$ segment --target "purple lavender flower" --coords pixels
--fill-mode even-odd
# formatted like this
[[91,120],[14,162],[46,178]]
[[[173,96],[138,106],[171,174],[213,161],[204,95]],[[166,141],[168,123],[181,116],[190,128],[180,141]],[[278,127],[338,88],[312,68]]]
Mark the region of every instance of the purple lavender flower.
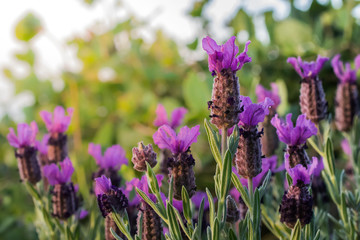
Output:
[[276,115],[271,121],[272,125],[277,129],[277,133],[280,140],[281,141],[288,145],[293,146],[305,144],[307,139],[312,136],[317,134],[317,129],[314,123],[309,120],[307,120],[305,115],[303,114],[298,117],[296,123],[295,128],[291,119],[293,114],[289,113],[286,117],[286,123]]
[[50,134],[45,134],[42,139],[41,141],[36,140],[35,143],[37,148],[40,153],[40,154],[45,155],[47,155],[48,150],[48,146],[47,146],[49,138],[50,138]]
[[351,130],[353,123],[354,117],[359,114],[359,106],[358,87],[356,83],[356,73],[360,67],[360,54],[355,59],[355,68],[353,71],[351,68],[350,63],[345,63],[345,69],[341,60],[340,62],[340,53],[333,58],[332,62],[333,69],[335,74],[340,80],[337,87],[335,99],[335,124],[338,130],[347,132]]
[[50,185],[63,184],[70,182],[72,174],[73,174],[74,170],[73,166],[69,158],[67,158],[62,162],[60,162],[60,165],[61,169],[55,164],[54,163],[46,166],[45,165],[43,169],[45,177],[47,177],[48,181],[49,181]]
[[172,150],[173,156],[170,160],[169,158],[168,167],[170,170],[170,174],[173,178],[174,182],[173,189],[174,187],[174,198],[178,200],[182,200],[181,195],[182,187],[184,186],[188,193],[190,198],[194,195],[196,190],[195,175],[193,169],[194,164],[195,166],[195,161],[190,152],[190,145],[198,140],[196,139],[200,133],[199,130],[200,126],[198,125],[190,129],[186,126],[180,129],[178,136],[175,131],[171,127],[164,125],[159,128],[157,132],[153,135],[154,143],[158,145],[159,148],[164,149],[166,148]]
[[311,78],[315,78],[319,73],[323,66],[329,59],[330,58],[323,57],[319,55],[318,55],[317,59],[314,63],[314,61],[309,62],[305,61],[302,61],[301,57],[296,57],[298,58],[292,57],[288,58],[287,62],[291,64],[294,68],[297,73],[302,77],[300,78],[306,78],[310,77]]
[[210,73],[215,71],[218,75],[224,69],[230,69],[234,72],[239,71],[246,62],[251,62],[251,58],[247,54],[248,49],[249,41],[245,44],[245,48],[243,52],[237,56],[239,49],[235,44],[235,36],[231,37],[224,45],[218,45],[214,40],[207,36],[206,38],[203,38],[202,43],[203,49],[208,53],[209,69]]
[[252,103],[251,99],[249,97],[245,96],[240,96],[244,109],[244,111],[243,112],[239,114],[239,126],[243,126],[244,128],[249,129],[257,126],[260,122],[264,121],[265,116],[269,114],[269,109],[274,103],[271,99],[266,97],[263,102],[257,103]]
[[17,136],[15,133],[14,128],[9,128],[10,132],[7,136],[10,145],[16,148],[15,152],[15,156],[17,160],[18,164],[19,173],[21,181],[28,181],[33,184],[36,184],[41,178],[41,172],[39,164],[36,155],[37,151],[35,141],[38,130],[37,125],[34,121],[29,125],[25,123],[18,124],[17,129]]
[[128,165],[128,159],[126,158],[124,149],[119,145],[114,145],[106,149],[104,155],[102,155],[101,150],[101,145],[99,144],[90,143],[88,149],[88,153],[92,156],[93,156],[96,161],[97,164],[100,168],[107,169],[111,168],[115,170],[119,170],[120,169],[122,165]]
[[67,108],[68,116],[65,115],[65,111],[63,107],[59,106],[58,105],[55,109],[53,115],[51,112],[45,111],[41,111],[40,114],[41,117],[45,123],[46,127],[50,133],[64,133],[68,128],[70,124],[73,112],[73,108]]
[[195,205],[196,209],[199,209],[200,207],[201,202],[204,198],[204,211],[206,211],[209,207],[209,203],[207,199],[207,194],[205,192],[201,191],[197,191],[193,197],[191,199],[192,203]]
[[319,54],[317,60],[314,62],[310,62],[302,61],[300,57],[296,58],[292,57],[288,59],[288,63],[292,64],[297,73],[301,76],[302,80],[301,82],[300,97],[300,102],[301,112],[306,115],[307,118],[316,123],[325,118],[327,114],[327,102],[325,98],[325,93],[323,89],[322,83],[318,76],[318,74],[328,58],[322,57]]
[[352,71],[350,63],[345,63],[345,69],[342,61],[340,61],[341,54],[338,54],[332,59],[331,64],[332,65],[335,75],[337,76],[341,83],[355,83],[357,78],[356,76],[356,72],[360,69],[360,55],[358,55],[355,59],[355,69],[353,70]]
[[156,111],[156,118],[154,121],[154,125],[158,127],[160,127],[163,125],[168,125],[172,128],[175,129],[181,125],[184,117],[187,112],[187,109],[183,107],[181,107],[174,109],[171,115],[171,120],[168,119],[166,110],[162,104],[158,104]]
[[35,146],[36,136],[37,132],[38,134],[38,129],[37,125],[35,121],[32,121],[30,125],[23,123],[18,124],[17,129],[17,131],[18,135],[15,134],[15,132],[13,128],[9,128],[10,133],[7,136],[7,141],[8,139],[10,145],[16,148],[32,147]]
[[78,213],[76,217],[78,220],[82,220],[86,218],[89,214],[89,212],[87,210],[83,209],[81,209]]
[[187,151],[191,144],[196,142],[197,138],[200,134],[199,130],[200,124],[190,129],[186,126],[182,127],[177,136],[175,131],[170,127],[166,125],[160,127],[157,132],[153,135],[154,143],[157,144],[160,149],[167,149],[171,150],[173,154],[178,154],[183,153]]
[[134,147],[132,150],[133,155],[132,158],[132,162],[134,165],[134,169],[138,171],[145,172],[147,168],[146,162],[147,163],[153,168],[157,163],[157,158],[156,160],[157,155],[153,150],[153,148],[151,144],[149,144],[145,146],[142,141],[138,143],[138,147]]
[[119,212],[126,208],[128,205],[128,200],[120,188],[116,188],[118,187],[112,185],[110,179],[103,175],[99,178],[95,178],[95,193],[97,197],[98,203],[99,208],[104,218],[109,214],[114,211]]
[[271,90],[268,90],[264,88],[261,84],[257,85],[256,89],[256,93],[258,101],[259,102],[265,102],[266,98],[270,98],[273,102],[272,106],[271,104],[272,109],[276,109],[280,104],[281,102],[280,97],[278,91],[278,87],[276,83],[271,83]]

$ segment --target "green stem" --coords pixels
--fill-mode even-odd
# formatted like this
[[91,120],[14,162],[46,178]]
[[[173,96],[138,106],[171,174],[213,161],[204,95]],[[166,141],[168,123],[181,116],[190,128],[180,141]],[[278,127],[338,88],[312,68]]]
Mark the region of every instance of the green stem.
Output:
[[226,127],[222,127],[221,144],[221,155],[224,162],[224,160],[225,155],[227,148],[227,129]]
[[254,179],[250,178],[248,180],[248,185],[249,197],[251,208],[253,208],[253,180]]

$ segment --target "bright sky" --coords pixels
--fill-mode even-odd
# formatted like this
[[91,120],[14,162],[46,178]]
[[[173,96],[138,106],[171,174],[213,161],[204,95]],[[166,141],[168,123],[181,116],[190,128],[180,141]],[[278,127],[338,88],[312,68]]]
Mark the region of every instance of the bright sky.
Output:
[[[125,18],[131,13],[148,23],[148,27],[140,33],[146,41],[153,41],[152,30],[160,28],[181,45],[188,43],[193,40],[194,35],[201,30],[201,25],[185,14],[190,10],[194,0],[171,1],[167,0],[99,0],[93,5],[86,5],[80,0],[38,0],[34,1],[26,0],[12,0],[10,1],[0,1],[0,70],[5,66],[10,66],[17,76],[26,75],[27,69],[12,57],[13,53],[25,49],[25,44],[15,39],[14,28],[17,22],[27,13],[32,12],[42,20],[45,30],[30,43],[35,49],[38,56],[36,64],[37,68],[37,76],[41,79],[49,77],[53,79],[53,88],[61,90],[63,81],[57,76],[66,63],[67,68],[73,71],[81,70],[81,65],[76,59],[75,50],[63,43],[75,35],[86,36],[86,30],[95,24],[101,29]],[[247,9],[249,13],[255,16],[264,9],[273,9],[276,20],[284,18],[288,15],[289,6],[287,0],[213,0],[205,9],[205,13],[211,20],[211,36],[218,41],[223,41],[229,36],[229,32],[224,25],[226,21],[232,17],[241,6]],[[22,93],[15,96],[14,87],[0,72],[0,118],[6,111],[17,121],[24,120],[20,109],[27,104],[32,104],[33,98],[31,93]],[[257,37],[265,43],[268,41],[263,17],[258,17],[254,19],[258,30]],[[306,6],[309,0],[298,0],[299,7]],[[121,7],[114,7],[115,4],[121,4]],[[190,56],[183,52],[185,58]],[[198,58],[204,57],[200,54]],[[193,55],[189,57],[197,57]]]

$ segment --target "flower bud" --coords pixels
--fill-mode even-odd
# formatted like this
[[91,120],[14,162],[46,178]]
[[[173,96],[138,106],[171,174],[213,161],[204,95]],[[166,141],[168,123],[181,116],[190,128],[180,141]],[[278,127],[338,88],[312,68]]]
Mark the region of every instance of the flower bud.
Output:
[[276,132],[276,128],[272,126],[271,121],[271,120],[275,115],[276,114],[275,110],[271,109],[269,111],[269,115],[265,116],[264,122],[259,123],[259,127],[261,130],[262,128],[264,133],[262,137],[261,136],[262,154],[266,156],[264,157],[269,157],[275,154],[275,152],[279,145],[279,140]]
[[35,184],[41,180],[41,172],[39,164],[37,158],[36,154],[37,152],[35,148],[33,147],[22,147],[15,150],[15,156],[17,159],[20,178],[22,181],[26,181],[26,180],[33,184]]
[[77,200],[75,190],[72,182],[68,183],[62,184],[55,184],[53,190],[51,191],[52,195],[52,214],[53,216],[59,218],[57,219],[65,220],[69,218],[70,216],[74,214],[77,208]]
[[236,204],[236,203],[233,198],[229,195],[228,195],[226,199],[226,222],[230,223],[234,223],[238,221],[240,217],[240,212],[237,207]]
[[113,186],[111,186],[111,187],[106,193],[97,195],[98,204],[100,211],[101,211],[104,218],[109,214],[115,210],[116,212],[120,212],[128,206],[128,200],[121,190],[120,189]]
[[359,109],[358,96],[358,92],[356,83],[339,83],[336,91],[335,104],[335,122],[336,126],[339,131],[349,131],[353,124],[354,115],[358,114]]
[[146,146],[142,143],[144,142],[139,142],[137,148],[132,148],[133,156],[132,161],[134,165],[134,169],[141,172],[145,172],[147,169],[146,163],[147,161],[152,168],[157,164],[156,156],[157,157],[156,153],[154,152],[151,143]]
[[66,158],[68,154],[67,143],[67,135],[63,133],[52,133],[51,136],[48,141],[48,157],[49,163],[56,163],[61,162]]
[[302,166],[307,167],[308,164],[310,164],[310,160],[305,150],[305,146],[299,145],[291,146],[289,145],[288,144],[286,152],[289,153],[285,155],[285,158],[288,158],[290,168],[292,168],[299,164],[304,165]]
[[[138,222],[138,233],[139,235],[140,225],[142,225],[141,238],[143,240],[154,240],[161,239],[162,234],[163,230],[160,217],[157,214],[148,204],[142,201],[141,204],[140,211],[139,211],[137,220]],[[141,212],[142,214],[142,219],[141,216]]]

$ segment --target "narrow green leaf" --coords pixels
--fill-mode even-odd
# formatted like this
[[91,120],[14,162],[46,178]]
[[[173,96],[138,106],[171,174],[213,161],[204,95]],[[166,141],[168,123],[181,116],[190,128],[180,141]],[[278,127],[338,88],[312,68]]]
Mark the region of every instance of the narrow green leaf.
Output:
[[289,186],[291,186],[292,185],[293,181],[291,177],[288,173],[287,171],[286,173],[286,177],[288,185]]
[[212,239],[212,235],[210,226],[208,226],[207,229],[207,239],[209,239],[207,240]]
[[319,240],[320,238],[320,230],[318,230],[314,238],[312,239],[315,240]]
[[233,229],[231,227],[229,230],[229,239],[232,240],[237,240],[237,237]]
[[236,189],[240,192],[241,196],[244,201],[244,202],[249,209],[253,208],[252,207],[250,203],[249,197],[247,189],[244,188],[240,181],[235,173],[232,173],[232,181]]
[[201,234],[202,230],[202,221],[203,217],[204,207],[205,198],[203,198],[201,202],[198,214],[198,224],[197,228],[199,229],[198,234],[198,239],[202,239],[201,235],[203,234]]
[[208,196],[209,208],[209,216],[210,226],[213,231],[213,227],[215,218],[215,210],[213,200],[213,198],[208,188],[206,188],[207,198]]
[[117,234],[112,227],[110,227],[110,231],[114,238],[116,238],[118,240],[124,240],[119,236]]
[[332,142],[330,138],[328,138],[326,142],[325,149],[325,156],[326,156],[323,162],[324,162],[324,166],[325,170],[329,172],[330,174],[334,176],[335,174],[334,159],[335,159],[333,150],[333,146]]
[[178,222],[177,222],[173,206],[168,202],[167,205],[167,213],[169,220],[169,231],[172,238],[176,240],[180,240],[182,239],[180,230]]
[[188,223],[191,223],[192,220],[191,215],[190,203],[189,196],[184,186],[182,186],[182,198],[183,208],[183,212],[184,216]]
[[173,175],[171,175],[170,180],[169,186],[168,199],[171,204],[173,203]]
[[214,223],[214,228],[212,238],[212,240],[218,240],[220,239],[220,235],[219,222],[216,216]]
[[[254,202],[253,213],[254,211],[253,217],[253,221],[254,229],[256,232],[260,233],[261,229],[260,225],[261,221],[261,217],[260,200],[259,191],[256,187],[254,194]],[[260,239],[260,235],[258,234],[257,240],[258,239]]]
[[147,167],[147,171],[146,173],[149,186],[149,187],[154,194],[156,194],[160,192],[160,188],[158,183],[157,180],[156,176],[151,167],[148,163],[147,161],[146,163]]
[[30,182],[26,181],[24,182],[25,184],[25,186],[27,190],[32,197],[38,201],[42,202],[41,201],[41,197],[37,190],[34,187]]
[[318,154],[323,157],[325,156],[324,152],[321,151],[313,139],[314,138],[309,138],[307,141]]
[[128,231],[128,227],[126,226],[125,225],[122,219],[119,215],[120,214],[116,213],[115,209],[113,207],[114,211],[111,214],[111,216],[114,221],[119,229],[125,236],[128,240],[133,240],[133,238],[131,236],[130,232]]
[[217,136],[216,134],[208,122],[206,118],[204,121],[204,123],[207,134],[210,147],[211,150],[215,160],[219,166],[221,169],[222,167],[222,163],[220,151],[220,142],[216,136]]
[[52,234],[54,231],[54,225],[51,221],[52,217],[51,219],[50,215],[47,210],[43,207],[41,209],[42,213],[45,223],[49,229]]
[[264,195],[268,184],[271,178],[272,172],[271,174],[271,170],[269,170],[260,188],[259,187],[260,199],[261,199],[263,195]]
[[189,231],[186,227],[183,221],[182,217],[179,212],[178,212],[176,208],[173,208],[175,214],[177,219],[177,221],[180,225],[181,228],[188,238],[191,239],[191,235]]
[[228,192],[230,188],[231,179],[232,167],[232,160],[230,150],[226,151],[224,162],[224,166],[222,170],[221,187],[221,198],[225,199]]
[[160,216],[166,223],[168,223],[168,219],[166,217],[159,209],[153,201],[141,190],[137,188],[136,189],[137,192],[143,200]]
[[332,199],[335,204],[340,204],[340,201],[338,193],[332,183],[326,171],[322,171],[321,173],[326,186],[327,186],[328,191]]
[[140,215],[138,215],[137,224],[137,233],[135,237],[135,239],[139,238],[140,240],[142,236],[143,222],[143,213],[144,212],[140,211]]
[[230,151],[232,158],[234,158],[235,154],[236,154],[239,140],[240,136],[239,128],[236,124],[235,126],[232,134],[229,138],[228,143],[228,148]]
[[293,230],[292,231],[290,238],[290,240],[301,240],[301,225],[300,220],[298,220]]

